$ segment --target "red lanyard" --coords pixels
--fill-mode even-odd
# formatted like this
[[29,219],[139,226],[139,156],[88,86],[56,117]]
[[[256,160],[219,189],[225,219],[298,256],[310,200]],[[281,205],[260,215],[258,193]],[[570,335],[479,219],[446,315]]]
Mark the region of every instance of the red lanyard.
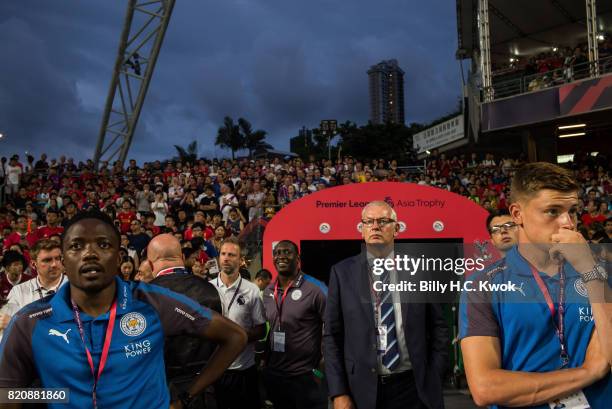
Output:
[[566,366],[569,362],[569,357],[566,346],[564,332],[565,297],[565,273],[562,265],[559,269],[559,306],[557,311],[558,319],[555,323],[555,306],[551,296],[546,285],[540,276],[538,270],[533,265],[529,264],[534,278],[544,297],[552,317],[553,325],[555,325],[556,332],[560,342],[561,351],[560,355],[562,363],[562,368]]
[[109,321],[107,327],[105,339],[102,353],[99,364],[97,376],[96,375],[92,357],[86,343],[84,334],[83,327],[78,308],[74,301],[72,299],[71,301],[76,322],[86,353],[88,362],[94,379],[94,383],[92,393],[93,405],[94,409],[97,409],[96,389],[107,360],[111,342],[112,336],[116,315],[117,303],[115,298],[111,307]]
[[155,276],[158,277],[171,274],[174,273],[174,267],[169,268],[165,269],[164,269],[158,272],[159,273]]
[[293,285],[293,281],[289,282],[283,293],[283,294],[280,300],[280,305],[279,307],[278,297],[278,293],[279,283],[277,278],[274,289],[274,294],[275,304],[277,309],[279,322],[279,329],[281,329],[282,323],[282,311],[283,305],[289,290],[292,286]]

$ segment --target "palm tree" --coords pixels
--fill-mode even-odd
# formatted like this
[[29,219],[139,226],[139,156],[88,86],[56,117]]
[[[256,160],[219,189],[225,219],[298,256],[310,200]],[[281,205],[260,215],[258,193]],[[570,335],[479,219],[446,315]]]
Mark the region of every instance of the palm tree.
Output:
[[252,158],[253,153],[257,150],[263,148],[271,150],[272,146],[264,142],[267,132],[263,130],[259,130],[253,131],[252,126],[250,122],[243,118],[239,118],[238,122],[242,135],[244,139],[244,146],[249,152],[249,158]]
[[231,149],[232,155],[232,160],[236,159],[235,158],[235,152],[240,149],[244,148],[244,138],[240,131],[239,126],[235,124],[232,118],[227,115],[224,119],[224,123],[222,127],[219,128],[216,140],[214,144],[223,148],[227,148]]
[[194,140],[185,148],[178,145],[174,145],[174,146],[178,153],[181,162],[194,162],[197,158],[197,142],[198,141]]

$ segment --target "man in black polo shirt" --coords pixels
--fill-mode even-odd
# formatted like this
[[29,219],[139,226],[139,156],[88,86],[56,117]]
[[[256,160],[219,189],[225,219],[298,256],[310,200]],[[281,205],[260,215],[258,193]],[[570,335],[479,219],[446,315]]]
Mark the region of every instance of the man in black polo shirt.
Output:
[[319,371],[323,323],[327,296],[327,287],[323,283],[300,271],[299,266],[299,254],[296,244],[287,240],[278,243],[273,251],[273,261],[279,276],[264,291],[264,304],[270,327],[268,347],[269,351],[264,377],[269,399],[273,402],[275,409],[327,409],[327,401],[325,384]]
[[130,246],[134,248],[139,255],[147,246],[149,244],[150,238],[142,229],[141,221],[136,219],[135,219],[130,222],[131,233],[128,234],[128,238]]

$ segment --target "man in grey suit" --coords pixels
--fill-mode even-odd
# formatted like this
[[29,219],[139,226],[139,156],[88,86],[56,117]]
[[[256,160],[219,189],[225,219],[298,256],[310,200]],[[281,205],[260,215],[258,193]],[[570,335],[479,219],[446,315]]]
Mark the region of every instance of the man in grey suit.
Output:
[[372,282],[376,280],[398,280],[397,271],[389,271],[380,276],[372,275],[371,266],[374,258],[394,258],[394,240],[399,230],[396,213],[388,204],[382,201],[374,201],[365,206],[362,212],[362,234],[366,244],[367,253],[346,259],[331,268],[324,332],[324,357],[330,396],[333,401],[334,409],[393,409],[397,408],[432,409],[443,409],[442,384],[448,361],[448,329],[439,304],[401,303],[399,292],[376,293],[372,289]]

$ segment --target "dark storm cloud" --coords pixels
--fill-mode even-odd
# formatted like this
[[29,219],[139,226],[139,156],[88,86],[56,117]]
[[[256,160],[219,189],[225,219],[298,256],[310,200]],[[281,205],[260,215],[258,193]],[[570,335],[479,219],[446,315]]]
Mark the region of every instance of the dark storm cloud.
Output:
[[[315,128],[321,119],[334,118],[365,124],[368,119],[367,68],[383,59],[396,58],[405,72],[406,122],[427,122],[454,109],[460,90],[458,65],[454,59],[456,43],[455,4],[452,0],[437,1],[432,4],[399,0],[368,1],[364,0],[263,1],[230,0],[221,2],[177,1],[131,149],[130,155],[144,161],[174,155],[174,144],[184,145],[198,139],[200,155],[228,155],[213,145],[217,129],[226,115],[249,118],[255,128],[268,130],[269,142],[281,149],[288,149],[288,141],[302,125]],[[45,150],[54,156],[66,152],[85,159],[93,153],[125,11],[124,2],[97,2],[25,0],[0,3],[0,54],[11,64],[0,63],[0,130],[9,136],[3,143],[3,152],[30,150],[38,154]],[[48,144],[49,140],[59,140],[61,144]]]

